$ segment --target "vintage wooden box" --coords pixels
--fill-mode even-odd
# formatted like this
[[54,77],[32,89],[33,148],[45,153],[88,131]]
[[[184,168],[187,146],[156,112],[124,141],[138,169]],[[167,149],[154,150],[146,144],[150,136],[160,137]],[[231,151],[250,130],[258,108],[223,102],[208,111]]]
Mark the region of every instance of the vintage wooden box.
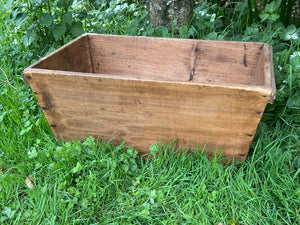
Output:
[[78,138],[82,139],[90,135],[119,142],[122,140],[142,153],[148,152],[151,145],[158,143],[162,144],[177,138],[179,148],[184,147],[194,149],[196,144],[201,148],[206,145],[210,153],[214,151],[223,151],[223,156],[244,161],[267,103],[273,103],[275,96],[275,89],[272,58],[272,49],[268,44],[258,43],[178,39],[143,37],[85,34],[38,61],[24,70],[24,78],[33,91],[55,136],[67,140]]

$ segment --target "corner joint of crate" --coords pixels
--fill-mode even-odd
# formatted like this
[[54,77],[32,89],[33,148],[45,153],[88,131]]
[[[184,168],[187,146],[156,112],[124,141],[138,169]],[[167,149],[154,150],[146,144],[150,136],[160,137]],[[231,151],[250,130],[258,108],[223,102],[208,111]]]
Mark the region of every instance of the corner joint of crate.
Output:
[[28,87],[29,85],[28,80],[31,80],[33,78],[31,76],[27,75],[26,76],[23,72],[22,74],[22,77],[24,82]]
[[269,104],[273,104],[275,100],[276,92],[274,93],[273,91],[270,95],[268,102]]

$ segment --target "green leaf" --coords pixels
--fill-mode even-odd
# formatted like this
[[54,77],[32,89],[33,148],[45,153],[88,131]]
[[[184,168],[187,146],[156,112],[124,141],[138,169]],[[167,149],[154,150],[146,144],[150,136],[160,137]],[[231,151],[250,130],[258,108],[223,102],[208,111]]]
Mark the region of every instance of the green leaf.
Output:
[[264,21],[268,19],[269,15],[269,13],[263,12],[259,15],[262,21]]
[[154,156],[156,156],[157,152],[158,153],[160,149],[158,145],[151,145],[149,148],[150,153]]
[[80,163],[78,162],[77,161],[76,167],[75,167],[71,170],[71,174],[72,172],[73,174],[78,172],[82,170],[82,167]]
[[68,24],[71,25],[72,23],[72,13],[71,12],[67,12],[67,13],[63,15],[63,21]]
[[8,113],[4,111],[0,116],[0,122],[2,122],[4,118],[4,116]]
[[11,8],[12,4],[13,1],[11,0],[7,0],[6,3],[5,5],[4,3],[4,7],[7,11],[8,10]]
[[277,9],[276,2],[274,1],[270,2],[272,3],[267,4],[264,11],[265,11],[271,14],[275,12]]
[[40,16],[40,23],[45,26],[49,26],[51,25],[53,21],[53,18],[50,14],[44,13]]
[[156,30],[155,35],[161,37],[168,37],[170,36],[169,31],[167,27],[162,26],[160,27]]
[[61,8],[64,6],[64,0],[60,0],[61,1],[58,1],[57,5],[60,9]]
[[27,129],[22,129],[20,132],[20,136],[24,136],[22,135],[26,134],[32,129],[33,125],[32,123],[31,125],[26,128]]
[[24,12],[20,13],[18,13],[15,18],[15,23],[17,27],[20,27],[26,19],[27,17],[26,13]]
[[0,220],[1,223],[8,219],[6,216],[2,216],[1,215]]
[[295,191],[295,195],[299,197],[297,198],[300,198],[300,188],[297,188]]
[[280,17],[278,13],[272,13],[274,14],[270,14],[269,19],[270,21],[274,22],[275,21]]
[[137,35],[139,28],[138,23],[139,25],[140,20],[139,22],[139,19],[135,18],[137,19],[133,19],[129,24],[127,28],[127,32],[125,32],[129,35]]
[[3,211],[2,209],[2,214],[8,217],[8,218],[12,218],[14,215],[16,211],[14,210],[10,210],[12,209],[8,207],[4,207]]
[[281,35],[281,38],[286,41],[287,40],[295,40],[299,38],[298,34],[297,33],[296,27],[293,23],[292,25],[288,26]]
[[38,154],[35,148],[33,148],[29,153],[28,151],[28,156],[30,159],[35,158],[39,155]]
[[280,18],[278,17],[280,17],[278,13],[273,13],[269,16],[269,20],[273,22],[274,22]]
[[182,26],[177,30],[179,30],[179,34],[180,38],[189,38],[189,32],[187,26]]
[[57,4],[58,7],[60,8],[65,7],[69,7],[72,3],[74,1],[70,0],[60,0]]
[[66,28],[65,24],[61,23],[62,24],[58,24],[54,27],[53,32],[53,37],[54,37],[56,41],[62,37],[65,33],[66,32]]
[[151,215],[150,214],[150,213],[149,209],[143,209],[142,211],[138,212],[138,215],[143,217]]
[[27,47],[31,45],[34,41],[36,37],[35,38],[35,33],[33,32],[29,32],[23,36],[23,43],[25,47]]
[[70,32],[75,36],[79,36],[84,33],[84,31],[82,27],[82,23],[80,22],[76,22],[74,23],[73,23],[70,29]]
[[300,108],[300,90],[297,90],[295,94],[288,99],[287,106],[290,107],[295,107]]

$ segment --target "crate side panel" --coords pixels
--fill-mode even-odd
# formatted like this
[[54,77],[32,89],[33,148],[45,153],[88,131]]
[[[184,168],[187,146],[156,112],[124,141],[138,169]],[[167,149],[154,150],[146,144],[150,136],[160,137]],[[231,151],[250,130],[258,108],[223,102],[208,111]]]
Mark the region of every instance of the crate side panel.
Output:
[[133,37],[92,35],[90,38],[90,43],[95,73],[122,75],[129,75],[133,77],[144,79],[179,81],[188,81],[190,76],[190,71],[192,68],[194,61],[192,60],[194,45],[190,42],[183,42],[173,38],[172,43],[164,41],[157,43],[157,38],[145,38]]
[[88,36],[82,36],[82,37],[73,41],[67,45],[64,46],[57,51],[55,53],[45,57],[38,62],[33,68],[46,69],[53,70],[70,71],[77,72],[92,73],[93,69],[88,40]]
[[264,61],[265,61],[263,52],[262,52],[257,63],[255,71],[255,75],[254,75],[252,83],[255,85],[259,86],[263,86],[265,85],[265,81],[264,66]]
[[199,50],[197,54],[197,62],[195,66],[195,73],[194,75],[198,82],[204,82],[216,84],[220,83],[233,84],[252,85],[253,76],[255,75],[255,70],[257,63],[262,51],[262,44],[254,43],[228,42],[215,42],[203,41],[199,43]]
[[262,44],[254,43],[229,42],[215,41],[193,40],[158,38],[134,37],[95,35],[89,35],[95,73],[125,75],[130,75],[139,78],[144,78],[156,80],[177,81],[202,82],[216,84],[242,84],[251,85],[255,71],[256,65],[260,56]]
[[178,146],[194,146],[197,142],[201,147],[205,144],[211,148],[225,149],[223,154],[228,157],[232,157],[233,151],[237,160],[244,160],[248,152],[250,144],[255,134],[257,126],[260,120],[268,98],[267,93],[238,89],[159,82],[144,82],[136,80],[113,79],[100,77],[74,76],[67,76],[60,74],[40,74],[31,73],[29,83],[48,121],[53,132],[57,138],[63,137],[65,139],[84,138],[88,135],[98,136],[102,138],[113,138],[117,142],[123,140],[141,152],[148,152],[150,146],[158,141],[162,143],[178,138]]

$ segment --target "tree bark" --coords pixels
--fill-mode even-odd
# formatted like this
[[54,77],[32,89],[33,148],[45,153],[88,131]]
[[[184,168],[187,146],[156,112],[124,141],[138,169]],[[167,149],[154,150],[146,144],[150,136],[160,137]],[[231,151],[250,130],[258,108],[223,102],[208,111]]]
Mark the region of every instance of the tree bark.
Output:
[[147,6],[149,17],[149,19],[155,29],[157,29],[161,26],[166,26],[170,31],[172,28],[172,23],[176,18],[177,20],[177,27],[179,27],[183,25],[185,25],[190,22],[191,19],[193,14],[193,8],[194,0],[147,0]]

